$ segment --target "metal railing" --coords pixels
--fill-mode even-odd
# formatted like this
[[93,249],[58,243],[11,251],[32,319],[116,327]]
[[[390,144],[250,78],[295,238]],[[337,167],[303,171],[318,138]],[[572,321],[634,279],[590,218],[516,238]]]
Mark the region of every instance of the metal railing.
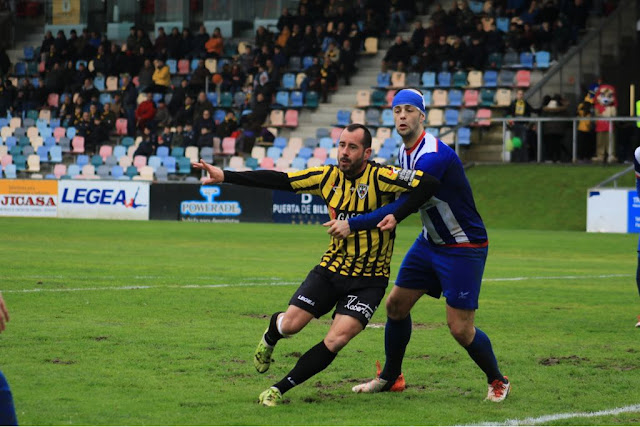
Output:
[[[502,159],[506,159],[507,145],[507,140],[506,136],[509,123],[513,122],[536,123],[537,145],[536,159],[538,163],[542,161],[543,143],[543,129],[541,124],[545,122],[571,122],[572,135],[572,160],[574,163],[577,159],[577,124],[581,121],[589,121],[593,122],[597,121],[620,122],[636,122],[640,123],[640,118],[628,117],[565,117],[559,118],[537,117],[531,118],[502,118],[480,119],[484,121],[487,120],[493,123],[502,123],[502,136],[503,144]],[[608,134],[608,153],[614,153],[614,126],[610,126]],[[459,152],[459,148],[456,140],[456,152]]]

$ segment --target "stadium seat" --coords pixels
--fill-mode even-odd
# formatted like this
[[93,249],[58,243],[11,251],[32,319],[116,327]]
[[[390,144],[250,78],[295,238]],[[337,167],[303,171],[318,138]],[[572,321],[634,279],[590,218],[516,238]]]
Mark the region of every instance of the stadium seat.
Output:
[[439,87],[447,87],[451,86],[451,74],[446,71],[442,71],[438,73],[437,78],[437,82]]
[[407,74],[406,79],[406,85],[407,87],[418,88],[421,86],[421,77],[419,73],[415,72],[411,72]]
[[276,137],[274,140],[273,146],[277,148],[284,149],[287,145],[287,139],[283,137]]
[[478,90],[474,89],[468,89],[464,91],[463,102],[464,106],[469,107],[474,107],[478,105],[479,94]]
[[514,51],[507,51],[504,55],[502,61],[502,66],[511,68],[516,67],[520,65],[520,58],[518,53]]
[[331,139],[337,143],[342,133],[343,129],[344,128],[338,127],[333,127],[331,131],[331,136],[330,134]]
[[[370,101],[370,105],[377,107],[381,107],[387,105],[386,96],[386,92],[382,90],[376,89],[371,94]],[[358,102],[358,107],[361,107],[360,102]]]
[[467,73],[463,71],[458,71],[454,73],[452,77],[453,81],[453,86],[456,87],[461,88],[467,86]]
[[299,170],[305,169],[307,164],[307,158],[296,157],[292,162],[291,164],[291,168]]
[[422,81],[422,86],[428,88],[432,88],[436,86],[436,74],[433,72],[427,71],[423,72],[421,79]]
[[161,165],[162,167],[162,158],[159,157],[155,155],[151,155],[153,156],[149,156],[148,160],[147,165],[152,168],[153,171],[156,171]]
[[62,147],[60,146],[54,146],[50,147],[49,152],[50,159],[52,163],[60,163],[63,161],[62,152]]
[[458,110],[449,108],[445,110],[444,115],[444,121],[447,126],[456,126],[458,123],[458,117],[459,113]]
[[542,51],[537,51],[535,54],[535,64],[536,68],[543,69],[549,68],[550,64],[550,54],[548,51],[544,51],[540,50]]
[[425,106],[428,107],[432,105],[433,103],[433,98],[432,91],[430,90],[424,90],[423,94],[423,98]]
[[435,107],[443,107],[448,105],[448,101],[447,97],[448,93],[446,90],[442,89],[435,89],[432,94],[431,105]]
[[296,78],[295,74],[288,72],[282,76],[282,85],[284,89],[289,90],[294,90],[296,87]]
[[318,108],[319,104],[319,96],[317,92],[313,91],[310,91],[306,93],[305,100],[305,107],[315,109],[313,108]]
[[75,153],[84,153],[85,149],[85,142],[84,137],[80,136],[74,136],[71,143],[72,147],[72,152]]
[[450,146],[454,146],[454,140],[455,132],[452,131],[452,128],[448,127],[444,127],[440,128],[440,133],[438,138],[444,143]]
[[275,166],[274,159],[270,157],[263,157],[259,162],[259,166],[261,169],[272,170],[276,167]]
[[490,126],[492,121],[488,120],[491,118],[491,110],[486,108],[482,108],[477,111],[476,118],[477,122],[476,123],[477,126]]
[[[161,158],[165,158],[169,156],[170,155],[170,151],[169,147],[163,145],[158,147],[157,146],[156,155]],[[118,148],[117,146],[116,149]]]
[[232,137],[225,137],[222,141],[222,154],[226,156],[230,156],[235,155],[236,151],[236,139]]
[[93,166],[97,167],[103,164],[103,158],[98,154],[91,156],[90,160],[90,164],[95,165]]
[[10,164],[6,166],[4,166],[4,170],[5,178],[10,179],[16,179],[17,177],[17,168],[15,164]]
[[143,155],[136,155],[133,160],[133,166],[135,166],[138,170],[138,171],[143,167],[147,165],[147,157]]
[[190,63],[188,59],[180,59],[177,64],[177,74],[182,75],[186,75],[190,74]]
[[177,160],[176,162],[176,157],[170,156],[163,158],[163,166],[167,169],[168,173],[172,174],[176,172],[176,166]]
[[350,118],[351,118],[351,123],[353,123],[365,125],[365,111],[360,109],[355,109],[353,110],[352,110]]
[[498,77],[498,86],[502,86],[511,87],[514,85],[514,81],[515,75],[514,71],[505,69],[503,69],[499,72]]
[[374,37],[367,37],[364,42],[364,54],[369,55],[373,55],[377,54],[378,50],[378,38]]
[[460,112],[459,118],[459,122],[464,125],[470,125],[475,119],[475,110],[471,109],[462,109]]
[[287,110],[284,116],[284,126],[287,127],[294,128],[298,127],[298,118],[299,114],[297,110],[296,110],[291,109]]
[[290,56],[289,59],[288,69],[292,71],[298,71],[302,69],[302,58],[298,56]]
[[138,175],[138,170],[135,166],[131,165],[126,168],[125,175],[132,179],[136,176]]
[[96,170],[96,174],[102,179],[108,179],[110,176],[111,167],[110,167],[106,165],[99,165]]
[[116,156],[112,155],[105,158],[105,165],[109,167],[110,168],[118,164],[118,159]]
[[275,109],[271,111],[269,118],[270,126],[279,127],[280,127],[284,125],[284,114],[283,110]]
[[448,105],[458,107],[462,105],[463,98],[463,94],[461,90],[457,89],[453,89],[449,91],[448,96]]
[[191,173],[191,163],[188,158],[184,157],[182,158],[178,158],[177,161],[177,173],[180,174],[187,174]]
[[371,105],[371,91],[369,90],[358,90],[356,94],[356,107],[361,108],[365,108]]
[[195,163],[199,161],[199,150],[197,146],[188,146],[185,148],[184,157],[188,158],[191,162]]
[[403,72],[396,71],[391,74],[391,84],[390,86],[394,88],[404,88],[406,85],[406,74]]
[[143,166],[139,171],[139,176],[136,176],[132,178],[135,180],[153,181],[154,173],[154,171],[152,167],[148,166]]
[[275,100],[275,104],[274,108],[281,108],[285,107],[285,108],[289,106],[289,92],[285,91],[278,91],[276,94]]
[[229,92],[222,92],[220,96],[220,104],[219,102],[220,107],[225,108],[231,108],[233,103],[233,95]]
[[376,82],[377,87],[384,88],[391,86],[391,75],[388,73],[384,72],[380,72],[377,76],[377,84]]
[[126,135],[127,135],[128,132],[127,127],[128,126],[127,119],[123,118],[118,118],[116,121],[116,134],[121,136]]
[[304,96],[302,92],[296,90],[291,92],[290,97],[290,107],[297,108],[302,108],[304,105]]
[[534,55],[530,52],[521,52],[520,55],[520,62],[519,66],[523,68],[530,69],[532,69],[534,64]]
[[35,154],[32,154],[27,157],[27,171],[30,172],[39,172],[40,170],[40,159],[39,155]]
[[457,129],[456,138],[456,142],[460,145],[470,145],[471,143],[471,132],[470,128],[466,127],[461,127]]
[[489,107],[494,105],[495,101],[495,91],[491,89],[482,89],[480,93],[480,105],[485,107]]
[[365,117],[365,122],[367,126],[372,127],[376,127],[380,126],[381,122],[380,121],[380,116],[381,114],[379,109],[374,108],[370,108],[366,110]]
[[493,52],[488,55],[486,63],[486,68],[493,69],[493,70],[497,69],[501,69],[503,61],[503,57],[501,53],[497,52]]
[[112,155],[113,153],[113,147],[110,145],[102,145],[99,150],[99,154],[104,161],[106,161],[106,158]]
[[65,164],[59,163],[54,166],[53,173],[56,178],[56,179],[60,179],[61,177],[67,173],[67,167]]
[[516,74],[516,86],[520,88],[525,88],[530,86],[531,84],[531,71],[529,70],[519,70]]
[[388,127],[394,126],[394,122],[393,111],[390,109],[384,109],[382,112],[381,116],[382,126],[390,126]]
[[49,95],[47,97],[47,105],[51,107],[58,108],[59,104],[59,95],[56,93],[49,93]]
[[433,127],[438,127],[443,125],[444,114],[442,109],[436,108],[432,108],[428,110],[427,121],[428,126]]
[[347,110],[339,110],[337,113],[337,125],[345,127],[351,123],[351,112]]
[[200,155],[199,157],[203,159],[205,162],[213,164],[214,160],[214,151],[213,147],[209,147],[205,146],[200,149]]
[[511,103],[512,94],[512,90],[507,88],[499,88],[496,92],[496,97],[495,95],[496,102],[496,106],[501,107],[509,107]]

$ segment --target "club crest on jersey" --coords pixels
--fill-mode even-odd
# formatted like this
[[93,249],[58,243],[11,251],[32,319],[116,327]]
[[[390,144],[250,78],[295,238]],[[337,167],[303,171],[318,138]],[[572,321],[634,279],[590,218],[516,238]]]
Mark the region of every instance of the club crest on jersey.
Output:
[[357,188],[357,194],[360,199],[364,199],[366,196],[368,192],[368,185],[366,184],[359,184],[359,185]]

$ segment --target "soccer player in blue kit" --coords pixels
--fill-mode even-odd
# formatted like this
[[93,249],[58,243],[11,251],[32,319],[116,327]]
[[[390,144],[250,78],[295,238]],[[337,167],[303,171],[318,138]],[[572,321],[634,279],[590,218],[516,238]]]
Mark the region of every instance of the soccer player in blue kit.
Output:
[[[637,147],[634,153],[634,165],[636,181],[636,187],[639,198],[640,196],[640,147]],[[638,264],[636,278],[636,282],[638,289],[640,295],[640,241],[639,239],[638,250]],[[638,321],[635,326],[640,329],[640,314],[638,317]]]
[[[12,396],[10,388],[1,370],[0,372],[0,425],[18,425]],[[0,293],[0,333],[5,330],[5,325],[9,320],[9,314],[2,296]]]
[[[414,89],[402,89],[395,95],[392,105],[396,130],[404,140],[398,155],[400,168],[423,170],[441,181],[438,192],[419,209],[423,225],[422,231],[404,258],[395,283],[386,301],[387,319],[385,330],[385,346],[386,362],[379,376],[368,382],[353,387],[353,392],[403,391],[405,382],[400,369],[412,330],[410,310],[422,295],[426,294],[436,298],[442,293],[446,299],[447,322],[452,335],[487,376],[488,384],[487,400],[498,402],[506,399],[512,384],[501,374],[488,336],[473,325],[488,248],[488,237],[482,220],[476,209],[472,193],[461,162],[454,150],[424,130],[425,108],[422,93]],[[345,237],[354,231],[378,227],[383,230],[392,229],[397,223],[392,213],[396,203],[402,203],[402,195],[397,201],[367,214],[341,221],[330,221],[328,233],[336,237]]]

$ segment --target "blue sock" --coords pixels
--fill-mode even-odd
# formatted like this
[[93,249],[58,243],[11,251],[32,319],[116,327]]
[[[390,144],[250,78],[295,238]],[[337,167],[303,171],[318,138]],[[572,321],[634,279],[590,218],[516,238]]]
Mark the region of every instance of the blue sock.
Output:
[[393,383],[402,372],[402,363],[406,348],[410,340],[412,329],[412,324],[410,314],[405,319],[399,320],[395,320],[388,318],[385,328],[385,346],[386,362],[380,376],[381,378]]
[[487,376],[488,383],[490,383],[497,379],[502,381],[507,382],[499,370],[489,337],[480,329],[476,328],[475,336],[470,345],[465,348],[472,359],[482,370]]
[[9,386],[2,372],[0,370],[0,425],[14,426],[18,425],[15,410],[11,393]]
[[638,289],[639,295],[640,293],[640,251],[637,253],[639,254],[638,259],[638,264],[636,276],[636,282]]

